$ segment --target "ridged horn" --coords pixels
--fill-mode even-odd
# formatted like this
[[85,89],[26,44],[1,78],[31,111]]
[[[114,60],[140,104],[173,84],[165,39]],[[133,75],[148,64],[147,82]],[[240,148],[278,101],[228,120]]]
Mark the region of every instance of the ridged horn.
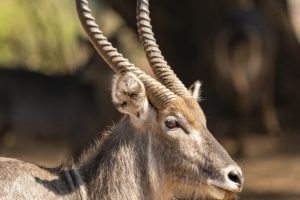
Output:
[[138,0],[137,5],[136,13],[137,19],[137,25],[140,38],[149,63],[155,74],[160,81],[168,88],[176,94],[180,96],[185,96],[190,94],[187,89],[180,80],[165,60],[160,50],[153,33],[151,23],[149,7],[149,0]]
[[77,12],[81,23],[84,29],[88,35],[90,40],[100,55],[115,72],[131,72],[135,74],[143,83],[146,89],[146,91],[151,103],[158,109],[163,109],[170,102],[174,100],[177,96],[163,85],[148,75],[138,68],[137,68],[119,53],[106,38],[95,21],[95,19],[92,14],[87,0],[75,0]]

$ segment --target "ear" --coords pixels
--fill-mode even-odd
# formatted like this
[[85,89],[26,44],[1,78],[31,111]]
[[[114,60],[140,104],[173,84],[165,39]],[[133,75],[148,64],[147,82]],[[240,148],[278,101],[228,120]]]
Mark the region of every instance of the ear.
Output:
[[195,83],[191,85],[189,89],[190,93],[191,93],[192,97],[198,101],[200,100],[201,88],[201,82],[198,80],[194,82]]
[[112,101],[115,106],[121,113],[128,114],[137,118],[141,118],[146,115],[149,105],[148,100],[146,94],[145,88],[143,84],[138,78],[137,76],[130,72],[126,72],[124,73],[120,73],[115,75],[113,80],[112,91]]

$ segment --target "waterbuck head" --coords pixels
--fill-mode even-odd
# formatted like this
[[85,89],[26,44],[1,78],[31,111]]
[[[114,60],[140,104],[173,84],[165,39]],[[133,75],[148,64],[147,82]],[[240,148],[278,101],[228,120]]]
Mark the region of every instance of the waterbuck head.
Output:
[[217,199],[230,198],[241,190],[243,182],[242,172],[238,166],[230,157],[220,144],[216,141],[207,128],[204,114],[198,103],[200,85],[197,81],[192,89],[188,90],[177,77],[165,60],[159,49],[153,34],[149,16],[148,0],[139,0],[137,7],[138,30],[148,61],[156,76],[157,80],[146,74],[123,57],[107,40],[96,24],[89,8],[87,0],[76,0],[77,10],[82,24],[94,46],[102,57],[117,74],[114,80],[112,94],[113,102],[119,111],[129,116],[131,124],[134,130],[132,134],[145,134],[150,142],[144,148],[149,153],[151,169],[156,171],[155,176],[162,182],[172,196],[178,196],[187,198],[191,197],[207,195]]

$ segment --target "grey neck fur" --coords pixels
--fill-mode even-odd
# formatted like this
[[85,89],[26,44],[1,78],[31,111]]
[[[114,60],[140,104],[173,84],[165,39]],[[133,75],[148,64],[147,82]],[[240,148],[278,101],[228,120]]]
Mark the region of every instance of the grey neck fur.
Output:
[[168,192],[166,191],[158,191],[159,186],[157,184],[162,183],[163,180],[158,181],[156,177],[159,177],[158,167],[154,164],[152,156],[152,147],[151,143],[154,138],[151,133],[135,133],[135,132],[127,117],[126,117],[117,125],[107,137],[102,139],[101,143],[97,145],[88,152],[83,155],[85,158],[83,162],[75,164],[83,178],[91,199],[96,199],[100,198],[106,200],[114,200],[118,199],[131,200],[138,200],[165,199]]

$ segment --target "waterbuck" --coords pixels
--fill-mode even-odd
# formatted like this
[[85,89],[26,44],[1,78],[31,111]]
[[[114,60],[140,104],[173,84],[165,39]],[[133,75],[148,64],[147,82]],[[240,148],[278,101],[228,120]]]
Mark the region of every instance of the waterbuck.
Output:
[[137,8],[138,30],[149,62],[158,80],[154,79],[132,64],[113,48],[96,24],[89,8],[87,0],[76,0],[77,9],[81,22],[91,41],[101,56],[116,73],[112,88],[112,100],[114,105],[124,116],[120,122],[113,127],[111,131],[103,134],[93,146],[74,161],[57,169],[48,169],[18,160],[6,158],[0,158],[0,193],[1,199],[90,199],[113,200],[162,200],[176,198],[194,198],[208,196],[217,199],[228,199],[233,197],[241,190],[243,183],[243,176],[240,168],[208,131],[204,114],[197,101],[200,87],[198,81],[190,91],[183,85],[168,65],[161,54],[151,29],[148,6],[148,0],[139,0]]
[[267,132],[271,134],[279,134],[281,130],[274,103],[274,97],[273,93],[274,89],[275,69],[275,60],[277,49],[275,34],[263,13],[259,10],[251,7],[251,1],[243,2],[247,5],[241,5],[242,8],[232,11],[216,36],[215,45],[215,74],[221,90],[226,91],[222,96],[233,97],[229,100],[235,107],[236,120],[234,124],[236,131],[230,132],[239,132],[238,134],[245,132],[249,132],[249,127],[254,127],[248,123],[252,121],[258,109],[261,116],[263,124]]

